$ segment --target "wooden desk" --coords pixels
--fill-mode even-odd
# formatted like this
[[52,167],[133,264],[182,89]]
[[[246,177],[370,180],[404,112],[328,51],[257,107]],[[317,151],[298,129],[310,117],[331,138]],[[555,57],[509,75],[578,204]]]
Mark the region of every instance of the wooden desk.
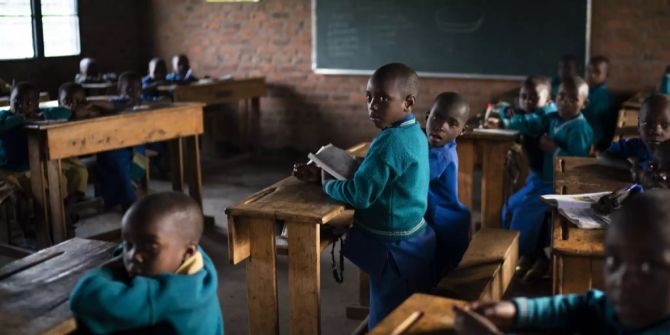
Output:
[[[559,215],[557,209],[552,209],[552,242],[553,284],[553,294],[560,294],[581,293],[592,288],[603,288],[604,244],[605,230],[590,230],[578,228]],[[596,158],[586,157],[556,157],[555,164],[554,190],[558,194],[568,194],[612,191],[631,183],[629,172],[606,168],[598,165]]]
[[[320,225],[331,223],[335,218],[346,213],[346,206],[329,198],[318,184],[304,183],[293,177],[288,177],[258,192],[238,204],[227,209],[228,221],[229,258],[232,264],[237,264],[248,258],[246,273],[250,334],[279,334],[275,239],[275,221],[282,221],[286,223],[288,232],[290,330],[292,334],[320,334]],[[357,156],[364,156],[368,148],[367,142],[349,149],[350,153]]]
[[112,94],[116,93],[117,86],[117,82],[104,82],[100,83],[84,83],[80,85],[86,90],[86,95],[99,95]]
[[0,322],[3,334],[65,334],[74,330],[76,326],[68,305],[68,299],[71,291],[79,279],[86,271],[99,266],[111,258],[113,250],[117,244],[106,242],[75,238],[59,244],[8,264],[0,269]]
[[265,96],[267,92],[267,87],[264,76],[259,78],[237,79],[219,81],[203,84],[195,84],[179,86],[175,86],[173,91],[174,101],[179,102],[195,101],[203,103],[207,105],[229,103],[241,103],[239,107],[241,114],[241,125],[240,138],[243,150],[257,149],[259,145],[260,133],[260,97]]
[[402,334],[423,334],[450,333],[453,328],[455,315],[453,311],[454,305],[463,306],[467,302],[424,294],[416,293],[411,296],[400,305],[377,325],[369,334],[372,335],[383,335],[392,333],[397,327],[413,313],[417,311],[423,312],[423,315],[411,326]]
[[494,130],[486,131],[477,130],[464,134],[457,139],[457,148],[459,161],[458,190],[459,199],[469,208],[473,210],[473,179],[475,166],[482,166],[481,196],[481,214],[483,227],[500,228],[503,199],[504,173],[506,154],[513,144],[520,139],[520,133],[516,131]]
[[38,205],[42,208],[43,224],[38,227],[38,242],[43,246],[63,241],[68,236],[63,205],[66,190],[61,189],[61,159],[74,157],[153,142],[170,140],[170,149],[173,160],[173,190],[184,191],[185,179],[189,186],[189,194],[202,205],[202,190],[199,157],[198,135],[203,133],[202,104],[194,103],[181,103],[142,111],[129,112],[108,116],[55,124],[27,126],[32,192]]

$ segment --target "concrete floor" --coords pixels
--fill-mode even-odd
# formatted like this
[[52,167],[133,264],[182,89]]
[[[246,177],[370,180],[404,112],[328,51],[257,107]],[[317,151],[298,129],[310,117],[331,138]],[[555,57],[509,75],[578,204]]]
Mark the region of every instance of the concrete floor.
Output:
[[[219,279],[219,297],[224,317],[225,334],[248,334],[248,324],[245,267],[244,263],[234,266],[229,263],[226,237],[227,227],[225,208],[238,202],[247,196],[289,175],[294,159],[301,159],[293,155],[276,154],[270,157],[242,160],[235,162],[209,158],[203,158],[204,213],[215,217],[216,228],[207,230],[201,244],[217,267]],[[358,296],[357,281],[358,275],[355,266],[349,262],[345,262],[345,281],[338,285],[333,278],[330,269],[330,247],[321,254],[321,325],[323,334],[348,334],[356,328],[361,321],[348,320],[345,316],[345,306],[356,302]],[[76,236],[85,237],[117,228],[121,217],[121,212],[108,212],[82,219],[77,225]],[[281,334],[289,334],[288,287],[288,271],[287,256],[277,256],[280,321]],[[169,190],[171,184],[165,181],[152,180],[150,187],[152,191]]]

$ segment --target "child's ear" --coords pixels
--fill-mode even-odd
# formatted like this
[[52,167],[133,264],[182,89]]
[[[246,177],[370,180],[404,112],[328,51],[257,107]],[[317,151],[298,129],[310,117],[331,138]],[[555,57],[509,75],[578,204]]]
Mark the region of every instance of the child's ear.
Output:
[[589,99],[588,98],[584,100],[584,103],[581,109],[582,110],[586,109],[589,103]]
[[429,110],[425,112],[425,122],[427,123],[429,119],[430,115],[430,110]]
[[416,101],[416,97],[413,95],[407,95],[404,102],[405,106],[405,110],[411,112],[412,107],[414,106]]
[[185,250],[184,258],[182,262],[189,258],[193,256],[197,253],[198,249],[197,244],[193,242],[191,242],[187,247],[186,252]]

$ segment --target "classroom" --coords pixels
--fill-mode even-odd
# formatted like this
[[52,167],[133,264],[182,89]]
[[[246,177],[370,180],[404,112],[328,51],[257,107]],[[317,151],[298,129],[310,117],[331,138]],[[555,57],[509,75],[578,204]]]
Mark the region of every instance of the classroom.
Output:
[[0,0],[0,332],[4,334],[253,334],[670,334],[670,48],[670,2],[662,0],[417,0]]

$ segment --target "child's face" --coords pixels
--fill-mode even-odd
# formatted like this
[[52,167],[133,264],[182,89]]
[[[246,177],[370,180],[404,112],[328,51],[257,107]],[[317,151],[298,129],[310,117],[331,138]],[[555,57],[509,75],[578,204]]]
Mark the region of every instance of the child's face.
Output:
[[388,127],[393,123],[402,120],[407,114],[411,112],[411,107],[414,101],[414,97],[404,97],[399,88],[399,81],[396,79],[383,82],[373,76],[368,82],[366,92],[366,96],[369,114],[369,119],[374,123],[377,128],[382,129]]
[[17,114],[21,114],[26,116],[30,116],[35,115],[39,112],[39,100],[38,93],[31,90],[20,92],[17,90],[12,90],[10,98],[10,107],[13,112]]
[[616,228],[612,225],[605,241],[606,262],[604,271],[605,287],[608,299],[612,304],[620,321],[627,329],[638,329],[650,325],[669,316],[670,310],[670,243],[659,231],[648,231],[637,229]]
[[527,112],[532,112],[537,109],[544,107],[549,101],[550,95],[547,87],[543,86],[539,86],[529,85],[524,84],[521,88],[519,94],[519,107]]
[[61,94],[59,101],[60,105],[68,108],[74,111],[86,106],[88,104],[86,95],[84,91],[80,90],[75,90],[68,94]]
[[431,147],[441,147],[458,137],[462,132],[466,122],[466,106],[452,106],[452,110],[444,110],[438,103],[434,103],[427,116],[426,132],[427,132],[429,143]]
[[558,74],[561,79],[571,77],[577,75],[577,64],[574,62],[569,62],[559,61],[558,66]]
[[556,99],[556,103],[559,115],[563,120],[571,119],[579,115],[580,111],[586,106],[587,101],[584,95],[579,93],[579,89],[573,85],[567,85],[561,84]]
[[162,273],[174,273],[185,260],[194,254],[197,247],[185,240],[178,230],[176,224],[169,222],[160,222],[171,219],[168,216],[149,223],[122,222],[122,237],[124,242],[123,259],[125,268],[130,275],[153,276]]
[[606,81],[608,74],[608,67],[607,63],[603,62],[597,63],[590,63],[587,68],[586,79],[588,85],[592,87],[597,86],[602,84]]
[[94,62],[89,62],[85,68],[84,74],[88,77],[98,77],[99,75],[99,70],[97,64]]
[[167,69],[166,65],[164,61],[152,61],[150,64],[150,76],[155,80],[156,80],[160,81],[165,80],[167,73]]
[[137,80],[132,80],[128,81],[124,81],[121,86],[120,94],[121,96],[131,100],[140,100],[142,89],[141,82]]
[[173,70],[179,74],[179,76],[183,78],[187,73],[190,68],[189,61],[186,57],[174,57],[173,60]]
[[670,139],[670,107],[666,104],[658,104],[652,107],[648,104],[644,104],[640,112],[638,129],[640,137],[650,151],[655,150],[656,146],[662,142]]

